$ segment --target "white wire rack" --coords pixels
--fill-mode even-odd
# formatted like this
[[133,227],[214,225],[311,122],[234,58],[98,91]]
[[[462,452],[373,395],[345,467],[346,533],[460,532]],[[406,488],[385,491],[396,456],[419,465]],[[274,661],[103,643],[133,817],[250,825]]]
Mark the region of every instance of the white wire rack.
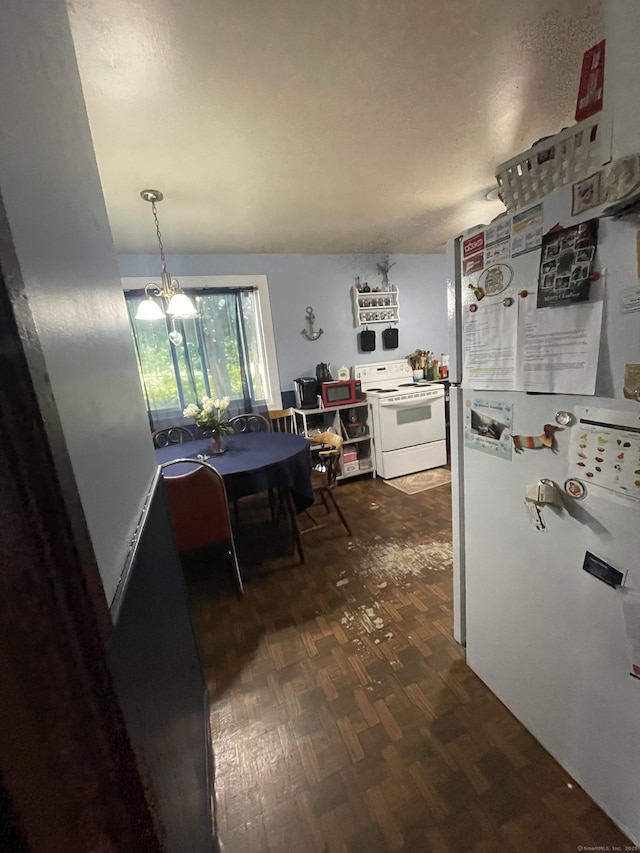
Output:
[[591,174],[611,159],[611,122],[602,112],[539,142],[530,149],[497,166],[496,177],[502,197],[508,212],[516,211],[541,198],[560,186],[577,181]]

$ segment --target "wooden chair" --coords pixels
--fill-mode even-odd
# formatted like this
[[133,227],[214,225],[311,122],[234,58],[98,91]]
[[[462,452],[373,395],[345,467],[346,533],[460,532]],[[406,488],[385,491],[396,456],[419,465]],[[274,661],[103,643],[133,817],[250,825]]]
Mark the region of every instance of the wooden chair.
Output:
[[229,419],[233,427],[235,433],[241,434],[272,431],[272,426],[271,421],[264,416],[257,413],[250,413],[237,415]]
[[171,444],[181,444],[186,441],[193,441],[193,436],[188,428],[180,426],[176,426],[155,430],[152,434],[152,438],[155,448],[165,447]]
[[[176,459],[162,465],[161,469],[166,491],[171,521],[177,548],[181,554],[216,545],[225,545],[231,560],[240,595],[244,594],[244,588],[236,552],[229,512],[226,490],[223,479],[217,470],[207,463],[192,459]],[[195,466],[193,470],[181,475],[172,475],[167,472],[171,466],[187,463]]]
[[[334,433],[326,432],[308,438],[310,444],[324,447],[317,454],[319,461],[324,470],[313,468],[311,474],[311,480],[315,495],[319,495],[327,512],[330,513],[332,504],[348,534],[352,535],[349,525],[335,498],[334,493],[337,477],[340,471],[340,452],[343,442],[343,438]],[[305,511],[314,526],[300,531],[305,534],[326,526],[317,522],[310,513]]]
[[293,408],[278,410],[269,410],[268,414],[271,421],[273,431],[278,432],[297,433],[295,414]]

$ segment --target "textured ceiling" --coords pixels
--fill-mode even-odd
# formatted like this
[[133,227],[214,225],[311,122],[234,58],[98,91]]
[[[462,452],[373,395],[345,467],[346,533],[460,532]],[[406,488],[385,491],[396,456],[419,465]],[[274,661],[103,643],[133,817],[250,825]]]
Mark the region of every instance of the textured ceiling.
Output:
[[67,0],[100,174],[117,251],[124,254],[157,251],[150,206],[139,198],[141,188],[159,188],[166,196],[158,210],[167,252],[253,253],[438,252],[449,236],[501,213],[502,203],[484,201],[498,164],[573,121],[582,52],[603,37],[602,3],[583,0],[442,0],[108,0]]

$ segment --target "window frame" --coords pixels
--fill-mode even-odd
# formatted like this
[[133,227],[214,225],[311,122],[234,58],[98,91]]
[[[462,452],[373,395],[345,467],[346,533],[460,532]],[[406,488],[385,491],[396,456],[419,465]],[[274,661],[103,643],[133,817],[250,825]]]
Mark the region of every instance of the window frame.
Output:
[[[182,290],[194,290],[210,288],[217,288],[231,291],[250,288],[257,292],[258,320],[264,344],[268,390],[267,406],[271,409],[282,409],[281,391],[270,299],[267,275],[232,275],[220,276],[208,275],[206,276],[180,276],[179,281]],[[144,290],[145,286],[159,277],[155,276],[121,276],[122,287],[125,294],[131,291]]]

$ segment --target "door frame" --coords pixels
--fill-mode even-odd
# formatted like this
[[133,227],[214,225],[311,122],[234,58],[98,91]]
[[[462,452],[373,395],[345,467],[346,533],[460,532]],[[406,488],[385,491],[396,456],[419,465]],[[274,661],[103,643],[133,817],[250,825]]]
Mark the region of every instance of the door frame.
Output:
[[12,831],[24,839],[25,850],[52,853],[103,847],[161,853],[159,818],[153,813],[112,685],[105,654],[110,625],[109,613],[37,333],[3,205],[0,198],[0,436],[0,565],[0,682],[3,686],[0,702],[0,777]]

